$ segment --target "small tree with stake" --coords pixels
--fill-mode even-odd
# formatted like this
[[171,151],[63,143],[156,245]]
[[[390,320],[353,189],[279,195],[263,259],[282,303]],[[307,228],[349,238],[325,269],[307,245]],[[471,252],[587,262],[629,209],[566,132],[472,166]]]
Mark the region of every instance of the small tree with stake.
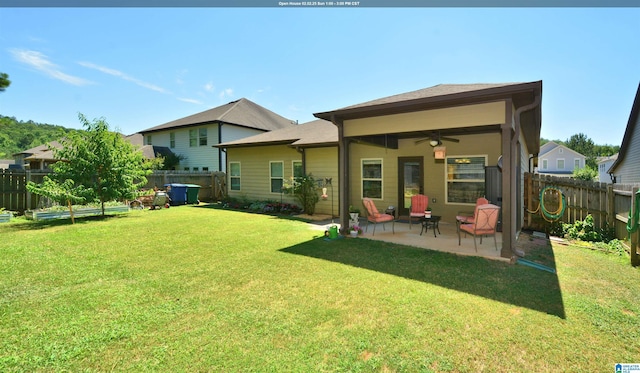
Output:
[[84,202],[86,200],[85,195],[89,194],[87,190],[81,185],[76,186],[72,179],[68,179],[61,183],[51,179],[47,176],[44,176],[42,184],[36,184],[30,181],[27,183],[27,190],[31,193],[44,196],[53,200],[62,205],[67,205],[69,209],[72,224],[75,223],[74,218],[72,204]]

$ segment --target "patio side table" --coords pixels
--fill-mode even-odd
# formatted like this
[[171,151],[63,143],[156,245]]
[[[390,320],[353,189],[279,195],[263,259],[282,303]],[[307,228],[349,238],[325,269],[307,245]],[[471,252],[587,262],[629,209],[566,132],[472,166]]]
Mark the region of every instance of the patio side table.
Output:
[[434,237],[437,237],[436,232],[437,229],[437,233],[441,234],[439,230],[439,221],[441,220],[441,216],[432,215],[430,218],[425,218],[427,217],[422,218],[422,226],[421,230],[420,235],[422,235],[423,231],[427,232],[430,226],[432,228],[434,233]]

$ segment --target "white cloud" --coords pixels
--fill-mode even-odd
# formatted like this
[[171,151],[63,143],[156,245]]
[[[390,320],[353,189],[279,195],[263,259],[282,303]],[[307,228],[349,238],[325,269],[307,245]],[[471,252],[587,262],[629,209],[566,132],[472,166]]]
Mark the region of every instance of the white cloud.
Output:
[[204,89],[208,92],[213,92],[215,88],[215,87],[212,82],[209,82],[205,84]]
[[224,89],[219,95],[219,98],[222,99],[223,99],[226,97],[234,96],[233,95],[233,89],[227,88],[228,89]]
[[189,103],[198,104],[204,104],[200,101],[195,99],[183,98],[177,97],[178,100]]
[[89,62],[77,62],[82,66],[93,69],[97,70],[106,74],[118,77],[124,80],[132,82],[140,86],[157,92],[164,93],[169,93],[166,89],[150,83],[145,82],[134,77],[128,75],[118,70],[113,69],[102,66],[97,65]]
[[47,56],[39,52],[35,51],[19,49],[11,49],[10,52],[16,60],[30,66],[52,78],[60,80],[66,83],[78,86],[82,86],[92,84],[92,82],[82,78],[63,73],[60,68],[49,60]]

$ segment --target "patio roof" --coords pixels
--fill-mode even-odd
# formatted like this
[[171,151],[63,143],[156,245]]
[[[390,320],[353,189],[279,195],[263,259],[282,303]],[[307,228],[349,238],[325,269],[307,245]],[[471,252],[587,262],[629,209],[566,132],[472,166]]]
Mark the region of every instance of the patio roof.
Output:
[[251,146],[262,145],[269,145],[288,144],[292,146],[298,146],[302,147],[317,146],[337,145],[338,139],[338,129],[333,123],[320,119],[298,125],[268,132],[236,140],[214,145],[216,147],[227,148]]

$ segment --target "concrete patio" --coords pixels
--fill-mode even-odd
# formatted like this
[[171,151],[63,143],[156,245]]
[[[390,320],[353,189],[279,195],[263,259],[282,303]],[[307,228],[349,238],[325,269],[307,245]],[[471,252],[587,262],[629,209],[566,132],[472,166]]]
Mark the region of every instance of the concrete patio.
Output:
[[[356,239],[370,239],[411,246],[461,255],[477,256],[495,260],[509,261],[509,259],[500,257],[500,251],[502,244],[502,234],[498,231],[496,238],[498,250],[497,250],[492,237],[484,237],[481,245],[479,236],[476,239],[478,250],[474,250],[473,236],[462,233],[460,246],[458,243],[458,236],[455,222],[441,221],[439,224],[439,234],[437,231],[435,237],[431,227],[420,235],[421,229],[421,224],[414,221],[411,227],[408,222],[404,222],[402,219],[394,223],[395,233],[392,232],[392,223],[390,222],[383,224],[379,223],[376,228],[374,235],[373,224],[369,225],[368,230],[366,220],[361,218],[360,223],[364,233]],[[320,224],[314,224],[316,229],[327,230],[332,224],[325,221]]]

